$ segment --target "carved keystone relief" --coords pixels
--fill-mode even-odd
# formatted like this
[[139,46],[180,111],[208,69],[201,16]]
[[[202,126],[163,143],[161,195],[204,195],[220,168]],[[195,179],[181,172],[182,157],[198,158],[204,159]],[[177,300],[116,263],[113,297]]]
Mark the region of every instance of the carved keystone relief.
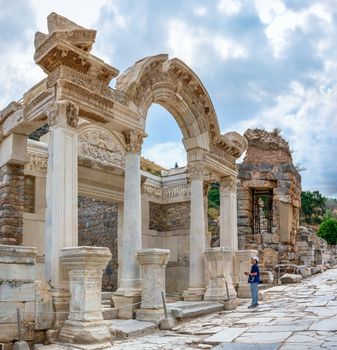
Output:
[[90,126],[91,127],[86,127],[80,130],[78,140],[78,148],[79,156],[88,159],[101,163],[107,163],[121,168],[125,168],[125,152],[120,142],[110,133],[101,128]]

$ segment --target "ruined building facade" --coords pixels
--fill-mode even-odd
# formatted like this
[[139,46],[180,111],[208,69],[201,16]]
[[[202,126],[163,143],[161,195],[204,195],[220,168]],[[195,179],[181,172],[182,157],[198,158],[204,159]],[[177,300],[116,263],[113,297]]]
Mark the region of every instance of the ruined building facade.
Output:
[[239,165],[238,182],[238,237],[240,249],[257,249],[260,255],[262,267],[268,270],[273,270],[278,263],[296,263],[297,255],[296,240],[299,223],[299,211],[301,202],[301,176],[293,163],[290,149],[287,141],[279,135],[278,129],[271,132],[258,129],[248,129],[244,135],[248,142],[248,149],[243,163]]

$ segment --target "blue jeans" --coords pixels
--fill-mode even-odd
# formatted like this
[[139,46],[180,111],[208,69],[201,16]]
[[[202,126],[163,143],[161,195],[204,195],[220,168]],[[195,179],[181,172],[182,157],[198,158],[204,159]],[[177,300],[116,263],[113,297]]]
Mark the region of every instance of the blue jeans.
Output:
[[257,305],[258,303],[258,283],[250,283],[250,287],[252,299],[252,305]]

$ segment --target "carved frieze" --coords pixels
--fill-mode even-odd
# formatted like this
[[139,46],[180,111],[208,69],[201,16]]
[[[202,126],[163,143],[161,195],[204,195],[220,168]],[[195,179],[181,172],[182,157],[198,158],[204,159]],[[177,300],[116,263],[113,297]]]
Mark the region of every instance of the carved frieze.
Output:
[[36,153],[32,152],[32,150],[30,150],[28,151],[30,158],[30,162],[25,165],[25,169],[28,170],[36,171],[41,172],[46,172],[47,170],[48,163],[48,159],[47,155],[43,155]]
[[152,185],[144,183],[142,186],[142,192],[147,194],[152,195],[159,198],[162,197],[162,188],[159,186]]
[[163,200],[167,200],[176,198],[177,199],[186,198],[187,201],[190,197],[190,185],[188,184],[181,184],[183,185],[179,185],[170,187],[163,188]]
[[86,158],[91,159],[104,164],[110,164],[121,168],[125,168],[125,152],[121,144],[119,144],[117,140],[108,132],[104,130],[97,127],[89,127],[85,128],[79,132],[79,145],[78,143],[79,151],[79,156]]

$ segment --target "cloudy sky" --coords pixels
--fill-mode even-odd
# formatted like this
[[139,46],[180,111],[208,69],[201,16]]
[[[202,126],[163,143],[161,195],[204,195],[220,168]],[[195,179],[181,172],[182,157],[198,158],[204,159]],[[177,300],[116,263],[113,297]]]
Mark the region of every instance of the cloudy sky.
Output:
[[[123,72],[127,68],[143,57],[163,53],[179,58],[189,65],[198,75],[208,91],[215,107],[222,132],[234,130],[242,133],[249,127],[262,127],[269,130],[279,126],[290,143],[295,163],[300,163],[306,170],[302,172],[302,185],[305,190],[318,190],[325,195],[337,197],[337,0],[157,0],[18,0],[12,1],[0,0],[0,108],[6,106],[10,101],[20,99],[23,93],[44,76],[41,69],[33,64],[33,39],[35,31],[47,32],[46,16],[53,11],[69,18],[81,25],[98,31],[93,53]],[[149,136],[144,145],[143,155],[167,167],[172,167],[176,161],[182,166],[186,160],[181,142],[182,135],[173,118],[159,106],[152,105],[147,120],[147,132]]]

